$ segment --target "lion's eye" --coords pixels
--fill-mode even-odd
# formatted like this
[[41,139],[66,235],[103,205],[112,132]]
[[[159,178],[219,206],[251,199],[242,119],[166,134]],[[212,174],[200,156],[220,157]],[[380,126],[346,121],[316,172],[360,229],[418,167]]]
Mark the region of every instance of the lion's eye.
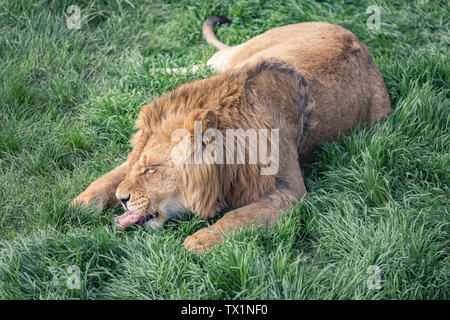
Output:
[[156,171],[156,167],[157,166],[153,165],[149,167],[144,170],[144,174],[150,174],[155,172]]

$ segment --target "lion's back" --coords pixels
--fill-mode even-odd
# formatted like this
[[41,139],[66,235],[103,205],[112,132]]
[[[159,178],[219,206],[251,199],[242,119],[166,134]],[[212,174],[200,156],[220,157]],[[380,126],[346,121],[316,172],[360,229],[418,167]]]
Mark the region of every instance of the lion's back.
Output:
[[336,139],[340,133],[346,134],[360,122],[370,125],[374,121],[390,114],[392,110],[388,93],[382,76],[375,64],[368,49],[352,32],[338,25],[320,22],[308,22],[285,26],[273,29],[253,38],[245,43],[235,47],[236,52],[231,60],[230,67],[240,67],[266,59],[276,58],[285,61],[292,65],[304,75],[309,85],[314,103],[313,118],[314,126],[309,130],[308,137],[301,152],[301,157],[307,163],[313,160],[313,153],[322,142]]

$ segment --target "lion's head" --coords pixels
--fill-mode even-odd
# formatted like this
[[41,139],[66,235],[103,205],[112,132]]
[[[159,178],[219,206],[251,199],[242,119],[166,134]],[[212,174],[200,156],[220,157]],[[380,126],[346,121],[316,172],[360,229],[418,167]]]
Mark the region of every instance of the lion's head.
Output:
[[[196,151],[200,150],[215,153],[215,149],[210,147],[217,141],[217,137],[208,139],[206,134],[212,130],[220,131],[225,137],[227,129],[252,130],[270,130],[277,126],[274,117],[285,117],[281,112],[270,113],[266,110],[279,110],[289,104],[296,104],[288,119],[276,119],[278,123],[283,122],[284,126],[281,130],[286,138],[295,131],[295,139],[301,139],[297,128],[303,128],[304,116],[309,94],[302,76],[287,64],[275,62],[263,62],[251,68],[227,72],[211,78],[183,85],[172,92],[143,107],[136,123],[137,131],[132,140],[133,151],[128,156],[128,173],[117,189],[116,196],[122,203],[126,212],[120,219],[119,227],[125,228],[132,223],[147,223],[154,228],[159,228],[168,220],[189,211],[202,218],[212,217],[216,212],[226,208],[231,209],[247,205],[276,188],[276,175],[260,175],[261,168],[268,164],[249,162],[249,145],[243,141],[245,163],[230,164],[204,161],[196,162]],[[200,144],[195,138],[197,124],[200,124]],[[228,139],[224,146],[224,154],[229,150]],[[280,154],[288,154],[281,149]],[[176,134],[181,130],[184,134]]]
[[[139,131],[132,140],[133,149],[128,158],[129,168],[126,177],[118,187],[115,196],[121,201],[126,213],[123,217],[120,225],[124,228],[133,223],[145,223],[154,228],[159,228],[169,219],[181,216],[184,212],[191,211],[204,218],[213,216],[216,211],[220,209],[218,203],[218,190],[214,188],[220,185],[218,180],[216,164],[195,164],[187,158],[192,159],[196,147],[193,140],[192,124],[197,120],[203,125],[204,131],[210,128],[217,128],[217,119],[215,111],[195,109],[186,118],[176,117],[163,122],[161,126],[153,126],[154,131],[150,131],[146,128]],[[173,135],[178,131],[188,133],[181,136]],[[205,191],[201,191],[203,185]],[[204,144],[199,147],[203,148]]]

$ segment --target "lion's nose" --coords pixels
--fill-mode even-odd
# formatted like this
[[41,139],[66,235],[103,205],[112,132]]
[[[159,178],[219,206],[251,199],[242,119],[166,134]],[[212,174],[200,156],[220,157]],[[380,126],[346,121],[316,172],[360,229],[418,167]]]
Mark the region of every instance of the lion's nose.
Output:
[[128,200],[129,200],[131,195],[129,194],[126,198],[124,197],[119,198],[120,202],[121,201],[125,208],[127,208],[127,205],[126,204]]

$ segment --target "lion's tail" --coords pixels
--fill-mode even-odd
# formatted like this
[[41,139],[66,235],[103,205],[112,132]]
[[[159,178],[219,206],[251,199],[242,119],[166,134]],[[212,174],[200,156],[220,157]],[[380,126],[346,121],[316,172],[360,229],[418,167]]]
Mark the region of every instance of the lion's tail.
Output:
[[217,48],[220,49],[228,48],[229,46],[219,41],[216,36],[214,32],[214,28],[218,23],[221,24],[225,23],[227,24],[231,24],[232,22],[231,20],[225,17],[221,16],[213,16],[205,21],[203,24],[202,29],[203,36],[207,42],[211,44]]

